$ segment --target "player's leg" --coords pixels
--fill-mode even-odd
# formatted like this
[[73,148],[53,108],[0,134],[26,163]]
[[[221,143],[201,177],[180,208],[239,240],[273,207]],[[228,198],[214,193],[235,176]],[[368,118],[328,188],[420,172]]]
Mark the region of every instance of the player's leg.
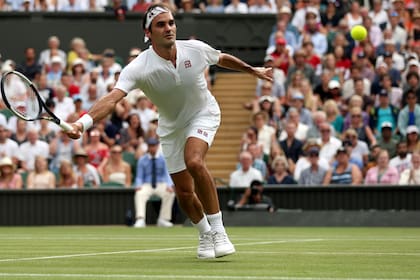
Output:
[[190,219],[193,225],[199,232],[199,245],[197,251],[197,258],[214,258],[215,256],[213,237],[211,229],[206,217],[203,212],[202,204],[194,191],[194,185],[193,180],[189,172],[185,170],[170,175],[174,183],[176,196],[179,204],[181,208]]
[[187,140],[184,151],[185,163],[189,172],[193,178],[197,195],[201,202],[213,232],[213,236],[215,249],[215,256],[220,257],[234,253],[235,251],[234,247],[227,236],[223,223],[222,216],[220,209],[217,191],[214,181],[205,163],[205,156],[208,150],[208,143],[201,139],[196,137],[189,137]]

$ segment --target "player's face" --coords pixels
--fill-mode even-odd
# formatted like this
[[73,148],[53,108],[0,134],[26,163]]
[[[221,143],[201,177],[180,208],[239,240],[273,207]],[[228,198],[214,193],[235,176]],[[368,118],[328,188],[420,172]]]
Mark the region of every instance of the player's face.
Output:
[[148,31],[148,35],[151,40],[153,44],[165,46],[172,46],[176,39],[176,25],[172,13],[168,12],[169,13],[162,13],[157,16],[153,21],[151,25],[151,31]]

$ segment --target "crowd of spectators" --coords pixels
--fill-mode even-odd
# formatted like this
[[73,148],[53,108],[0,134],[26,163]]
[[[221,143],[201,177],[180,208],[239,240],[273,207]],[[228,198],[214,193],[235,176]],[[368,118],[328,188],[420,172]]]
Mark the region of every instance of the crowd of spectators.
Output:
[[[146,139],[158,138],[156,133],[158,114],[154,106],[142,91],[136,90],[127,95],[116,107],[112,115],[101,121],[85,133],[81,139],[72,140],[56,125],[46,120],[27,122],[15,117],[1,101],[0,113],[0,189],[39,189],[97,187],[106,184],[117,186],[131,187],[136,180],[137,162],[147,151]],[[33,81],[51,111],[62,119],[73,122],[87,112],[96,100],[107,93],[113,86],[123,66],[141,53],[140,49],[132,48],[125,60],[117,58],[113,49],[106,48],[101,54],[93,54],[88,51],[85,41],[81,38],[71,39],[71,48],[67,51],[60,49],[60,40],[56,35],[47,39],[47,47],[38,53],[33,47],[26,47],[21,63],[10,60],[2,61],[1,68],[2,73],[12,70],[19,70]]]
[[[264,65],[274,67],[274,83],[257,81],[256,98],[242,105],[253,113],[252,122],[245,132],[240,145],[241,164],[244,151],[249,151],[254,161],[241,166],[240,172],[232,172],[229,185],[233,187],[249,187],[252,180],[260,180],[261,176],[266,184],[328,185],[333,184],[375,185],[382,184],[415,184],[419,171],[416,162],[420,146],[419,132],[420,124],[420,40],[420,13],[418,1],[400,0],[344,1],[339,0],[276,1],[277,20],[268,41]],[[350,34],[351,27],[359,24],[364,25],[368,32],[367,38],[361,41],[355,41]],[[261,160],[266,164],[262,168]]]

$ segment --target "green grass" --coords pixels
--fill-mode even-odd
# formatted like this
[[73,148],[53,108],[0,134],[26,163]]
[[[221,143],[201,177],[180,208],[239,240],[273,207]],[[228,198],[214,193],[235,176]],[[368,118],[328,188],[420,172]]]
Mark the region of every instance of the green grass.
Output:
[[143,229],[106,226],[102,227],[0,227],[0,279],[183,279],[212,280],[216,279],[229,280],[245,279],[260,280],[287,280],[291,279],[304,280],[329,279],[349,280],[360,279],[420,279],[420,228],[327,228],[233,227],[228,229],[231,239],[236,246],[237,253],[228,257],[211,260],[199,260],[195,258],[197,242],[197,234],[192,227],[176,227],[168,229],[149,227]]

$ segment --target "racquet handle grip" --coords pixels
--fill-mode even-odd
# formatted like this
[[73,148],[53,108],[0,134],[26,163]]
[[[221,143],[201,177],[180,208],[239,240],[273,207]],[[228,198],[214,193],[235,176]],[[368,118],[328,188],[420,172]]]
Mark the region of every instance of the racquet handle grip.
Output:
[[69,123],[62,121],[61,121],[59,125],[64,131],[69,131],[73,130],[73,128]]

